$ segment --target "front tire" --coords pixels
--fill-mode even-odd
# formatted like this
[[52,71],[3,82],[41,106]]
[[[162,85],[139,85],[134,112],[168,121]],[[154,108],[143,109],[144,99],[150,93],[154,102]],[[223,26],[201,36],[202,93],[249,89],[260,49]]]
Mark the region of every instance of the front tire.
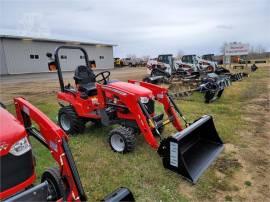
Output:
[[207,68],[207,72],[211,73],[214,72],[214,68],[212,66],[208,66]]
[[85,122],[82,118],[78,117],[77,113],[75,111],[72,106],[64,106],[59,110],[58,117],[58,121],[60,126],[66,133],[70,134],[74,134],[83,133],[83,132],[85,128]]
[[50,195],[49,197],[49,201],[55,201],[59,200],[59,199],[64,197],[65,192],[65,188],[66,189],[58,168],[49,168],[43,173],[41,178],[41,182],[47,181],[49,186],[49,191]]
[[133,151],[135,147],[136,141],[136,140],[133,128],[128,128],[121,126],[110,131],[108,141],[109,142],[111,149],[115,152],[121,153],[125,153]]

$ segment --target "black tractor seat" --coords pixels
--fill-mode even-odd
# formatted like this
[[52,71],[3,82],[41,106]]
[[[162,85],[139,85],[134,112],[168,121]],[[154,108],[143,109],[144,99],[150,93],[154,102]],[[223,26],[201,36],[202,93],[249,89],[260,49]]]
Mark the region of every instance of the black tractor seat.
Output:
[[97,90],[95,84],[96,83],[87,83],[89,84],[84,84],[80,85],[78,89],[79,91],[84,93],[89,96],[92,96],[97,95]]
[[88,67],[81,65],[76,68],[74,78],[76,86],[77,84],[78,86],[78,91],[79,91],[87,95],[88,96],[92,96],[97,95],[97,92],[95,82],[95,75],[92,70]]

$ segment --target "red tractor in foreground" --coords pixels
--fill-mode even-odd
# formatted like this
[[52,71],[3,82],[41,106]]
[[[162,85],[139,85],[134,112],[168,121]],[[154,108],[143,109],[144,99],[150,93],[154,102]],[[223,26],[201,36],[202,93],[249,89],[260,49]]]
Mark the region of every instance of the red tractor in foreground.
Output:
[[[16,110],[17,118],[0,106],[0,158],[1,171],[0,178],[0,201],[4,201],[8,202],[15,201],[87,201],[87,199],[68,143],[68,137],[61,128],[60,128],[38,109],[22,98],[15,98],[14,101]],[[30,142],[30,136],[34,138],[47,148],[58,165],[57,167],[47,169],[42,175],[40,184],[34,185],[36,180],[35,167],[35,159],[32,153],[32,148]],[[104,198],[103,201],[134,201],[132,193],[126,188],[119,188],[111,194]],[[38,130],[34,125],[38,126]],[[32,121],[35,123],[32,126]]]
[[[101,123],[106,126],[111,125],[118,124],[119,127],[112,129],[109,135],[109,143],[113,151],[123,153],[130,152],[135,148],[136,134],[142,134],[145,140],[153,149],[157,150],[159,155],[162,157],[164,166],[169,169],[179,173],[191,181],[195,183],[202,173],[218,155],[223,148],[223,144],[216,130],[211,116],[206,115],[200,118],[191,124],[188,124],[181,112],[173,100],[168,94],[168,89],[148,83],[131,80],[125,82],[114,80],[110,80],[110,71],[101,72],[95,75],[90,67],[87,53],[83,48],[74,46],[60,46],[55,50],[54,55],[48,53],[47,55],[50,59],[49,66],[49,70],[57,70],[61,91],[56,94],[61,107],[58,114],[58,121],[62,129],[69,134],[79,133],[83,132],[86,122],[91,121],[95,123]],[[85,64],[77,67],[74,74],[75,86],[73,87],[70,83],[64,84],[63,76],[60,63],[59,52],[64,49],[68,49],[80,51],[84,54]],[[178,132],[173,137],[163,138],[161,134],[165,125],[172,123]],[[165,113],[157,114],[155,108],[155,102],[159,102],[163,107]],[[186,128],[182,128],[180,117],[185,121]]]

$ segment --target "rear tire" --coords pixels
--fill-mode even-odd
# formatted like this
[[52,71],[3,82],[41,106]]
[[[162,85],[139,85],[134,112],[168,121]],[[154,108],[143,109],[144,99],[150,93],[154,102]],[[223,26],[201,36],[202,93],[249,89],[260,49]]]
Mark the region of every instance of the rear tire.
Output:
[[131,128],[125,128],[127,127],[120,126],[110,131],[108,141],[112,150],[115,152],[121,153],[125,153],[133,151],[135,147],[136,141],[134,130]]
[[56,201],[63,197],[65,193],[66,188],[63,181],[58,168],[49,168],[43,173],[41,178],[41,182],[47,181],[49,185],[49,190],[50,196],[49,201]]
[[72,135],[73,134],[83,133],[83,132],[85,128],[85,122],[82,118],[78,117],[77,113],[75,111],[72,106],[64,106],[59,110],[58,117],[58,121],[61,128],[67,133]]

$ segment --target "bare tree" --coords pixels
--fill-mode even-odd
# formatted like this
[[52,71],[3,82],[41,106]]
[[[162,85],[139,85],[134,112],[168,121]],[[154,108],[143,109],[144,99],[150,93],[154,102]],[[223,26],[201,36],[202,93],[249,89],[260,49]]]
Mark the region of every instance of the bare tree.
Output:
[[143,61],[147,61],[151,58],[150,57],[149,55],[144,55],[146,56],[142,56]]
[[179,49],[176,55],[176,59],[181,59],[184,54],[184,51],[180,49],[180,51]]
[[260,44],[256,46],[250,46],[249,57],[252,59],[260,57],[267,57],[267,54],[265,54],[266,50],[264,46]]
[[249,49],[249,54],[254,54],[256,52],[254,46],[251,45]]
[[225,53],[225,49],[228,44],[227,42],[224,42],[220,48],[220,52],[223,56]]
[[255,51],[256,53],[261,54],[265,52],[265,47],[262,45],[260,44],[256,46]]

